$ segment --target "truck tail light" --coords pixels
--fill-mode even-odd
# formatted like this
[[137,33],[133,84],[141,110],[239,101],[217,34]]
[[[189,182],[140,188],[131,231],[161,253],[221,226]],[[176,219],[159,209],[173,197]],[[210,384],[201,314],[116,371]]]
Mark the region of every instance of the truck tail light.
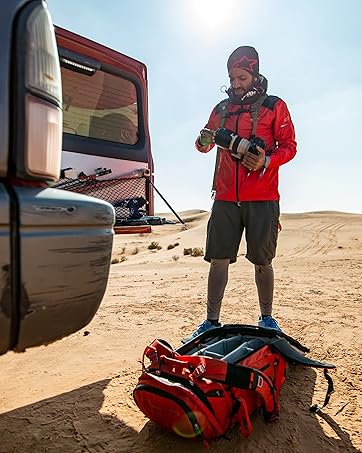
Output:
[[32,95],[26,94],[26,112],[25,116],[26,120],[25,143],[25,168],[27,173],[31,176],[55,180],[59,179],[60,174],[61,160],[62,126],[62,112],[60,108]]
[[27,22],[26,57],[26,75],[25,82],[28,89],[35,94],[39,94],[54,101],[60,106],[62,96],[61,75],[59,59],[55,36],[54,27],[52,23],[51,17],[45,3],[43,1],[39,6],[34,9],[30,15]]
[[22,180],[41,181],[45,183],[58,180],[60,176],[62,139],[62,90],[60,64],[53,23],[45,1],[30,3],[25,9],[22,18],[22,27],[19,27],[16,58],[18,65],[18,91],[16,108],[17,114],[16,127],[19,131],[15,161],[15,177]]

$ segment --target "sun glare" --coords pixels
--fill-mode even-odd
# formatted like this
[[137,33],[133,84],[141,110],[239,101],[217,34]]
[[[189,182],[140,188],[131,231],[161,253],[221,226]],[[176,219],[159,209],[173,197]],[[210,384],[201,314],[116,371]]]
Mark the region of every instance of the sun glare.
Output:
[[229,21],[232,21],[236,6],[236,0],[188,0],[189,12],[192,16],[191,18],[193,23],[202,31],[207,32],[215,32],[222,31],[220,27],[227,29]]

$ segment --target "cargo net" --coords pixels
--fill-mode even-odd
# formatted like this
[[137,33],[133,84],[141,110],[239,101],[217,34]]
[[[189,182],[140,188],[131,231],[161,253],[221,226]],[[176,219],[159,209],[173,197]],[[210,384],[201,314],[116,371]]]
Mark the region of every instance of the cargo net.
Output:
[[113,205],[116,215],[116,226],[126,224],[130,221],[136,221],[149,214],[148,207],[148,184],[147,177],[143,170],[131,174],[127,176],[113,179],[101,180],[97,179],[98,177],[111,172],[110,171],[88,176],[80,173],[76,179],[65,177],[61,178],[53,187],[95,197],[106,201]]

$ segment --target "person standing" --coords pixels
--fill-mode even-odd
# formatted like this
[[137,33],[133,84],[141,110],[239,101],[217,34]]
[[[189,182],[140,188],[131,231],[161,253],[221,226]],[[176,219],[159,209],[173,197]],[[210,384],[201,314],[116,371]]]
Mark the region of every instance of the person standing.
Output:
[[[246,257],[255,267],[255,279],[260,309],[259,326],[281,330],[277,322],[272,316],[274,284],[274,273],[272,263],[276,251],[280,212],[279,208],[278,173],[279,167],[294,158],[296,151],[296,146],[294,126],[286,103],[277,96],[267,96],[267,79],[259,73],[259,57],[257,51],[252,46],[240,46],[232,53],[226,63],[231,86],[227,91],[228,99],[221,102],[214,108],[205,127],[197,138],[195,144],[198,151],[205,153],[210,152],[215,146],[215,131],[224,127],[232,137],[238,136],[239,144],[237,153],[219,146],[214,178],[214,201],[207,229],[206,249],[204,259],[210,263],[208,281],[206,318],[191,335],[182,341],[185,342],[206,331],[221,325],[219,321],[222,301],[227,283],[229,265],[236,262],[237,254],[242,236],[245,230],[247,249]],[[257,151],[252,152],[250,147],[253,142],[263,146],[253,146]]]

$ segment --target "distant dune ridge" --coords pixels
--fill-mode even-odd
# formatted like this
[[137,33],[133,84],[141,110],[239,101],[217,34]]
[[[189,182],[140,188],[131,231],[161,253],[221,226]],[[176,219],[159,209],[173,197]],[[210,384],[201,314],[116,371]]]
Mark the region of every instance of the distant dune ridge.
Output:
[[[209,212],[193,209],[178,213],[188,226],[185,231],[180,223],[154,226],[150,234],[116,235],[114,239],[113,258],[118,258],[118,263],[111,266],[106,296],[95,318],[84,330],[52,345],[32,350],[20,355],[10,354],[0,358],[1,374],[0,452],[53,452],[59,453],[84,452],[131,453],[203,452],[201,443],[181,439],[163,431],[145,418],[132,400],[132,392],[141,370],[140,360],[145,346],[155,338],[163,338],[176,347],[180,345],[180,339],[191,332],[204,319],[208,264],[202,258],[183,254],[184,248],[205,247],[205,234]],[[254,431],[250,439],[243,439],[237,428],[231,430],[226,438],[211,442],[210,452],[294,452],[362,452],[362,334],[361,286],[362,252],[362,214],[323,211],[306,213],[282,214],[277,256],[274,261],[275,275],[275,294],[274,313],[283,330],[311,348],[311,356],[337,364],[337,370],[332,373],[336,389],[330,403],[320,416],[308,412],[309,404],[322,402],[326,385],[321,373],[311,369],[289,368],[287,382],[282,391],[280,420],[266,425],[260,413],[252,417]],[[241,242],[237,263],[231,266],[229,280],[222,309],[221,322],[256,324],[258,312],[252,265],[245,259],[245,241]],[[159,243],[159,249],[148,249],[151,242]],[[171,213],[157,215],[175,219]]]

